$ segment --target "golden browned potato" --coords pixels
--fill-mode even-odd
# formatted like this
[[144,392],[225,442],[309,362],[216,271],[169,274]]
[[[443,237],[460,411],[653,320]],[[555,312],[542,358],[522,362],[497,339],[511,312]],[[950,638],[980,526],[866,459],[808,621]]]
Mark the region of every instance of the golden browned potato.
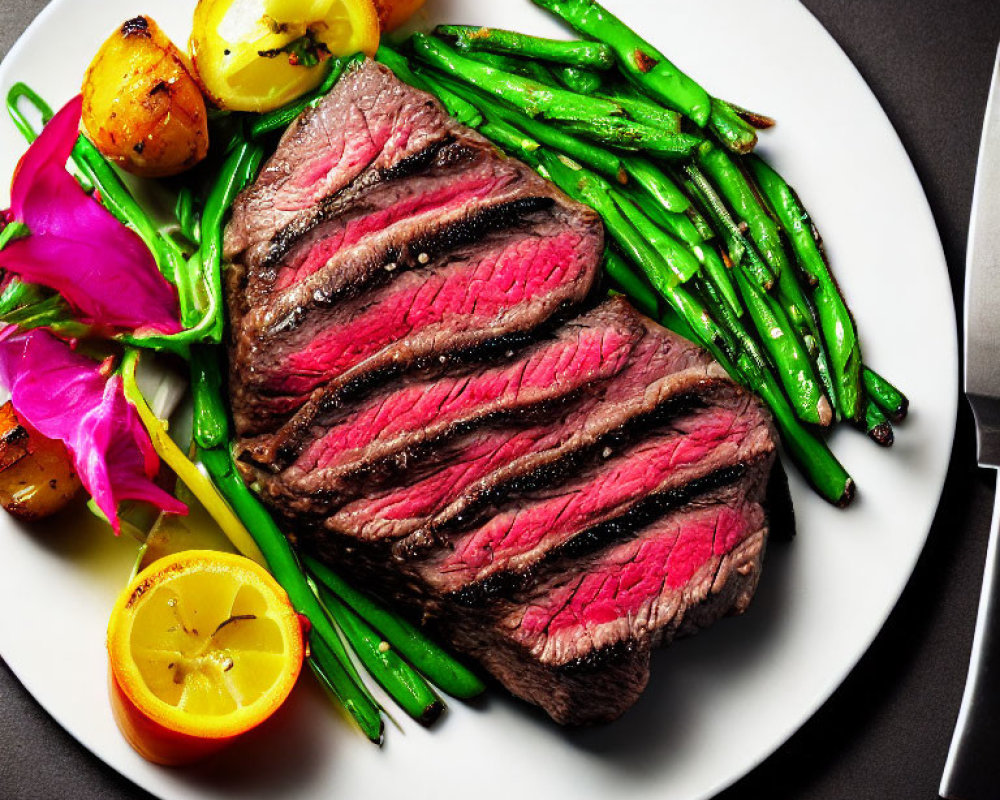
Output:
[[87,71],[83,86],[83,124],[88,135],[101,152],[125,170],[144,177],[163,177],[177,174],[191,168],[206,156],[208,148],[207,112],[204,97],[188,69],[184,56],[169,40],[152,19],[140,16],[126,22],[102,45]]
[[424,5],[425,0],[374,0],[377,13],[379,18],[381,30],[385,32],[393,30],[404,23],[418,10]]
[[9,400],[0,410],[0,505],[11,514],[23,520],[38,520],[58,512],[72,500],[82,487],[65,446],[59,441],[49,439],[20,423]]

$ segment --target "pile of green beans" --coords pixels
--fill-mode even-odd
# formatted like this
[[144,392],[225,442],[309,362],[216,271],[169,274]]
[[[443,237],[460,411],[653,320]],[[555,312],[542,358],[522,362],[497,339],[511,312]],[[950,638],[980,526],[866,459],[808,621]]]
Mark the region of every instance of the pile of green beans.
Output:
[[855,483],[827,446],[823,432],[838,420],[850,421],[882,446],[893,443],[892,425],[906,416],[906,396],[863,363],[857,326],[827,262],[819,234],[794,190],[753,151],[761,129],[772,127],[772,119],[716,98],[595,0],[534,0],[585,38],[560,43],[511,31],[456,25],[439,26],[432,35],[416,33],[397,49],[383,46],[376,57],[405,81],[436,95],[449,112],[601,214],[611,243],[604,264],[611,281],[645,311],[709,349],[738,381],[759,394],[771,407],[787,449],[813,487],[832,504],[845,505],[854,497]]

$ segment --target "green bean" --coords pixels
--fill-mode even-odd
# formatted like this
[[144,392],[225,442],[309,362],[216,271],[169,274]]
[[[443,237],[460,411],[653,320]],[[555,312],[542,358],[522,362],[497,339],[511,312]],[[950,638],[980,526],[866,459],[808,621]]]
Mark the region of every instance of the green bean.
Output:
[[894,443],[894,434],[892,425],[885,412],[867,396],[864,401],[865,417],[864,427],[867,434],[871,439],[881,446],[888,447]]
[[342,661],[340,655],[321,637],[310,637],[310,654],[308,662],[315,676],[324,687],[335,697],[354,720],[363,734],[372,742],[378,744],[382,743],[384,728],[379,706],[364,687],[355,680]]
[[556,75],[543,64],[536,61],[522,59],[500,54],[480,51],[468,51],[462,54],[473,60],[502,71],[527,77],[549,86],[559,85]]
[[558,81],[566,88],[579,94],[589,95],[597,93],[603,88],[604,82],[600,73],[571,66],[553,68],[553,73]]
[[422,724],[428,725],[439,717],[444,708],[443,703],[423,678],[395,653],[382,638],[335,596],[319,586],[319,598],[344,635],[348,643],[368,672],[406,713]]
[[684,167],[684,171],[689,180],[687,185],[692,194],[699,199],[708,215],[725,239],[731,261],[736,264],[742,264],[749,272],[756,284],[765,292],[770,291],[774,284],[774,276],[770,268],[747,241],[743,231],[733,218],[725,204],[705,175],[693,164],[689,163]]
[[734,272],[736,283],[765,348],[770,354],[777,368],[777,373],[798,417],[805,422],[822,426],[830,425],[833,416],[831,407],[817,382],[809,356],[795,334],[779,305],[746,276],[744,270],[737,268]]
[[864,387],[872,399],[888,416],[892,422],[899,423],[903,421],[908,413],[909,399],[886,379],[863,364],[862,369],[862,379]]
[[748,162],[762,192],[781,224],[791,243],[801,269],[814,285],[812,292],[824,342],[830,358],[836,392],[835,397],[840,413],[849,420],[858,420],[862,412],[862,394],[860,372],[862,356],[855,322],[831,272],[822,247],[822,242],[807,212],[793,189],[775,171],[759,158],[753,157]]
[[500,29],[459,25],[442,25],[435,28],[434,34],[455,38],[458,47],[463,50],[489,52],[517,56],[527,59],[536,59],[586,70],[607,70],[615,66],[615,57],[610,47],[597,42],[585,41],[568,41],[548,39]]
[[181,234],[193,243],[198,244],[200,239],[200,222],[198,213],[195,208],[194,192],[190,186],[183,186],[178,193],[174,212]]
[[678,112],[663,107],[645,97],[640,93],[628,88],[618,86],[609,88],[599,95],[621,105],[633,119],[664,130],[677,133],[681,131],[681,119]]
[[691,208],[691,201],[668,175],[650,160],[638,155],[630,155],[622,158],[621,162],[627,175],[666,210],[673,213],[685,213]]
[[747,109],[727,101],[718,101],[723,102],[743,120],[758,130],[764,130],[772,128],[776,125],[776,120],[770,117]]
[[629,265],[626,260],[611,248],[606,248],[603,259],[603,266],[604,270],[636,307],[649,317],[660,318],[660,303],[654,291]]
[[827,501],[839,507],[846,507],[853,499],[856,488],[853,480],[824,442],[804,427],[795,414],[757,343],[714,290],[711,284],[705,283],[710,296],[711,305],[727,334],[734,342],[728,351],[710,347],[716,357],[730,372],[733,377],[742,376],[742,382],[758,394],[771,409],[785,448],[813,488]]
[[629,196],[613,189],[609,189],[615,203],[629,221],[663,257],[665,261],[676,277],[677,283],[684,283],[699,272],[700,264],[696,257],[683,245],[646,215],[642,210]]
[[627,179],[622,160],[611,152],[582,141],[555,127],[526,116],[500,103],[474,88],[457,82],[436,72],[428,72],[427,78],[436,80],[437,84],[454,92],[486,114],[494,122],[501,121],[522,130],[536,142],[559,151],[582,163],[615,182],[624,183]]
[[582,96],[518,75],[502,71],[464,56],[440,40],[421,34],[414,34],[411,40],[414,51],[421,60],[461,81],[469,83],[509,103],[529,116],[554,121],[591,140],[633,150],[647,149],[667,157],[674,157],[690,154],[701,140],[688,134],[666,132],[627,118],[625,110],[618,104],[601,98]]
[[711,110],[710,98],[705,90],[668,60],[665,56],[598,3],[593,0],[533,0],[536,4],[558,16],[580,33],[610,46],[614,52],[621,70],[650,96],[663,103],[684,113],[702,128],[708,123]]
[[191,382],[194,406],[193,423],[193,437],[199,448],[210,449],[220,447],[228,443],[230,433],[226,406],[223,397],[223,380],[218,365],[218,357],[208,346],[198,345],[191,348],[190,356]]
[[338,575],[320,562],[307,556],[305,560],[306,566],[318,581],[376,630],[411,664],[433,684],[449,695],[462,699],[470,699],[482,693],[486,688],[478,677],[408,622],[352,587]]
[[777,279],[790,267],[777,224],[766,211],[748,180],[728,154],[706,141],[699,148],[696,155],[697,164],[711,179],[738,219],[745,222],[750,239],[754,242],[771,271]]
[[750,125],[726,102],[712,98],[709,128],[728,149],[735,153],[743,155],[752,152],[757,143],[758,139],[755,129]]
[[702,266],[707,277],[716,286],[735,315],[739,318],[743,313],[743,307],[740,303],[728,269],[715,248],[708,244],[697,227],[687,215],[670,212],[643,196],[633,197],[639,205],[652,220],[685,244]]

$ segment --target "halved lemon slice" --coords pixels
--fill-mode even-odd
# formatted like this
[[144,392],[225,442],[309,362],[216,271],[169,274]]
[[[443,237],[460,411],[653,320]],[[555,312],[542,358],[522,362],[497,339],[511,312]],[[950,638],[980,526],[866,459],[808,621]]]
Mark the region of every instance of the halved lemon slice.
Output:
[[119,598],[112,613],[108,635],[112,704],[116,720],[129,743],[145,758],[161,764],[189,763],[213,752],[270,717],[287,698],[300,672],[304,654],[302,626],[284,591],[263,568],[242,556],[212,551],[187,551],[159,560],[138,575]]
[[316,87],[324,77],[323,61],[330,56],[348,56],[360,51],[373,56],[379,45],[379,20],[372,0],[200,0],[196,8],[190,47],[195,69],[207,94],[222,108],[238,111],[264,112],[280,107]]

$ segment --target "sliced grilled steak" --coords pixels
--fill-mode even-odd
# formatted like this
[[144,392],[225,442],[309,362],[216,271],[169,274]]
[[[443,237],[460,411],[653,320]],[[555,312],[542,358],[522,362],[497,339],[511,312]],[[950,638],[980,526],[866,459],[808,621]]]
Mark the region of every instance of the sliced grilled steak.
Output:
[[579,724],[609,721],[630,708],[648,683],[650,649],[709,625],[722,616],[741,613],[747,609],[758,582],[767,534],[767,520],[762,505],[767,476],[764,463],[754,466],[740,482],[693,501],[640,530],[636,535],[587,557],[561,563],[518,597],[496,603],[487,613],[444,613],[441,619],[448,636],[464,652],[476,658],[513,693],[545,709],[558,723]]
[[[427,96],[398,83],[386,68],[369,61],[346,75],[334,93],[296,123],[285,136],[257,183],[237,200],[227,233],[226,254],[236,263],[230,278],[230,307],[235,349],[231,391],[236,429],[240,436],[259,436],[282,429],[255,442],[253,455],[259,462],[278,458],[278,446],[298,436],[344,387],[386,371],[399,371],[420,360],[476,346],[483,341],[536,327],[569,303],[582,301],[595,281],[602,237],[599,219],[586,208],[572,203],[525,165],[500,155],[487,140],[455,123]],[[290,354],[303,349],[317,331],[341,324],[348,302],[367,307],[373,320],[381,316],[369,292],[417,269],[435,281],[436,268],[462,258],[486,256],[473,247],[493,232],[492,242],[506,232],[513,248],[515,237],[559,237],[559,245],[538,253],[538,270],[553,273],[518,286],[521,275],[506,274],[508,297],[493,296],[494,307],[504,300],[507,308],[490,321],[488,303],[476,304],[475,313],[449,312],[447,292],[434,309],[394,307],[396,315],[406,314],[395,340],[387,341],[388,330],[377,331],[384,343],[332,365],[322,362],[337,343],[317,344],[322,352],[299,352],[292,376],[278,376]],[[366,125],[361,143],[340,139],[343,125]],[[412,297],[415,303],[437,295],[429,289]],[[367,93],[389,104],[385,107],[357,94]],[[366,334],[359,323],[351,333]]]
[[565,483],[528,492],[503,505],[498,513],[473,529],[456,537],[447,547],[416,567],[421,579],[438,594],[466,593],[487,581],[508,583],[511,577],[529,574],[542,560],[583,533],[610,521],[666,505],[688,498],[692,485],[731,468],[773,454],[774,446],[766,415],[756,401],[740,392],[730,390],[711,405],[677,417],[615,454],[609,446],[575,477]]
[[[588,228],[572,227],[567,215],[559,209],[537,212],[525,218],[522,225],[476,237],[477,241],[436,253],[417,254],[416,268],[404,271],[395,261],[386,276],[393,279],[367,292],[333,303],[316,301],[323,293],[294,290],[275,305],[291,307],[290,315],[259,336],[248,335],[249,317],[236,341],[236,400],[243,433],[300,409],[309,399],[316,403],[378,373],[398,371],[421,360],[470,349],[492,339],[530,330],[565,306],[582,301],[590,291],[596,272],[591,250],[597,223]],[[322,387],[321,397],[313,397],[314,390]]]
[[646,330],[624,370],[560,408],[549,408],[523,425],[512,425],[508,419],[498,425],[475,430],[442,444],[431,457],[407,470],[405,483],[379,487],[367,480],[363,497],[349,503],[325,521],[328,529],[373,540],[397,540],[418,531],[439,528],[464,515],[482,499],[496,494],[501,488],[597,444],[626,427],[671,404],[685,405],[692,395],[701,394],[710,384],[722,382],[727,389],[731,386],[724,372],[700,348],[678,337],[672,337],[620,301],[612,301]]
[[231,388],[240,457],[247,478],[289,527],[294,540],[408,609],[462,651],[475,657],[516,694],[542,706],[558,721],[577,723],[613,719],[633,702],[648,680],[650,647],[746,607],[757,581],[768,524],[761,506],[776,444],[769,418],[704,352],[642,317],[618,298],[566,321],[574,304],[586,304],[603,248],[603,231],[595,215],[449,118],[431,97],[400,83],[382,66],[369,62],[350,70],[325,100],[293,124],[255,185],[238,199],[226,237],[227,287],[233,334]]
[[487,144],[452,142],[428,149],[435,156],[426,163],[412,162],[413,174],[402,175],[397,171],[392,179],[382,177],[369,187],[363,177],[327,201],[307,232],[296,238],[294,231],[284,232],[271,249],[262,267],[275,266],[274,289],[280,291],[318,271],[336,255],[370,236],[380,233],[402,223],[417,224],[421,217],[444,214],[465,208],[494,206],[522,193],[521,185],[527,174],[523,165],[516,162],[497,159]]
[[397,381],[356,406],[341,407],[328,414],[311,432],[312,443],[277,477],[261,473],[263,490],[277,496],[304,498],[312,512],[343,492],[344,479],[379,461],[406,454],[421,445],[491,417],[558,400],[621,371],[645,331],[634,314],[627,312],[622,301],[611,301],[559,328],[552,339],[539,342],[505,363],[487,368],[475,365],[457,373],[434,378]]
[[322,203],[370,169],[373,182],[378,175],[390,176],[396,168],[408,169],[407,160],[456,135],[467,137],[467,131],[446,115],[432,98],[399,82],[387,68],[368,60],[362,65],[347,72],[334,90],[316,107],[305,111],[287,130],[276,152],[253,185],[233,207],[233,215],[225,237],[225,255],[231,260],[249,250],[245,257],[250,261],[266,258],[271,239],[284,228],[314,219]]

